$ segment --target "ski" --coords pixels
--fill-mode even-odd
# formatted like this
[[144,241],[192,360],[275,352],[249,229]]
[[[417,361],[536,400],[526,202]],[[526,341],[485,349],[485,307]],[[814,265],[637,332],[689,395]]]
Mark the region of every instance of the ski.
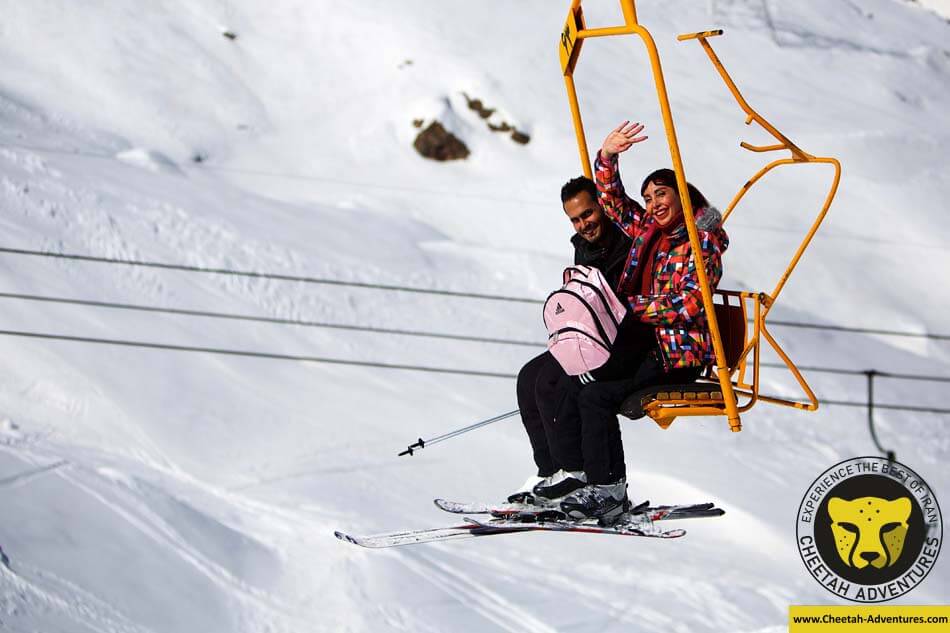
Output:
[[360,546],[370,548],[381,548],[432,542],[439,542],[474,537],[523,531],[523,527],[511,528],[488,526],[475,522],[470,522],[464,525],[414,530],[409,530],[361,536],[352,535],[339,531],[334,532],[337,539]]
[[433,542],[442,542],[467,538],[524,532],[548,531],[619,535],[669,539],[682,537],[686,532],[682,529],[663,530],[656,527],[655,522],[672,520],[721,516],[726,512],[712,503],[652,506],[644,502],[625,513],[613,525],[601,525],[595,520],[570,520],[557,508],[515,503],[490,504],[454,502],[435,498],[434,504],[444,511],[456,514],[492,514],[490,519],[476,519],[464,517],[465,524],[453,526],[400,531],[361,536],[336,531],[335,536],[339,539],[362,547],[382,548]]
[[651,508],[646,512],[627,513],[619,522],[609,526],[599,525],[596,520],[576,521],[563,518],[550,517],[540,514],[499,517],[483,520],[466,517],[463,525],[392,532],[365,536],[357,536],[337,531],[334,536],[344,541],[367,548],[382,548],[433,542],[441,542],[483,536],[538,531],[552,531],[660,538],[677,538],[686,534],[684,529],[662,530],[655,527],[654,521],[703,516],[720,516],[725,512],[708,504],[699,504],[691,506],[670,506]]
[[649,522],[639,523],[623,523],[608,527],[599,526],[594,522],[552,521],[531,522],[503,519],[493,519],[482,521],[467,518],[468,524],[456,526],[403,531],[364,536],[358,536],[336,531],[335,536],[340,540],[367,548],[384,548],[434,542],[443,542],[475,537],[527,532],[548,531],[568,532],[661,538],[677,538],[685,535],[686,530],[678,529],[665,531],[656,529]]
[[474,519],[467,519],[478,525],[486,528],[497,529],[508,529],[525,532],[532,531],[546,531],[569,532],[596,534],[606,534],[669,539],[683,537],[687,532],[683,529],[662,530],[657,528],[649,521],[625,521],[609,526],[602,526],[593,521],[554,520],[533,522],[525,522],[517,520],[501,519],[492,519],[485,522],[481,522]]
[[[454,514],[490,514],[497,518],[517,519],[522,521],[566,519],[565,514],[555,507],[518,503],[504,503],[496,504],[455,502],[442,499],[434,499],[435,505],[442,510]],[[628,511],[627,516],[631,518],[638,517],[643,521],[651,521],[714,517],[723,515],[725,511],[711,503],[675,505],[650,506],[647,501]]]

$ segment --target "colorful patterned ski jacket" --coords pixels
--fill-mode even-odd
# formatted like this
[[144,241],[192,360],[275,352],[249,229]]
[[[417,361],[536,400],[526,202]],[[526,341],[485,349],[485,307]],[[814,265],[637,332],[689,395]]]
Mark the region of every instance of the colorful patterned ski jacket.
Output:
[[[644,295],[629,282],[637,278],[635,272],[644,256],[644,246],[653,232],[659,230],[654,221],[636,201],[627,196],[620,178],[617,155],[604,161],[599,151],[594,165],[599,201],[607,216],[633,238],[633,242],[618,294],[642,322],[654,325],[661,354],[666,370],[715,364],[715,356],[705,314],[696,267],[685,224],[670,232],[665,242],[670,248],[659,248],[651,268],[643,270],[643,274],[652,274],[652,294]],[[728,238],[721,226],[721,214],[712,207],[695,210],[708,281],[714,290],[722,276],[721,256],[728,246]]]

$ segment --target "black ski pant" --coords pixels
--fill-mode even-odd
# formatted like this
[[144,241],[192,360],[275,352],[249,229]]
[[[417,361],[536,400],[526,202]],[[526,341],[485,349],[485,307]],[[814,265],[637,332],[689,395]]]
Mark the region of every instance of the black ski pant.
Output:
[[550,353],[546,352],[529,361],[518,374],[517,397],[523,423],[529,437],[538,476],[546,477],[560,469],[585,472],[590,484],[614,483],[627,474],[619,421],[617,415],[624,400],[633,392],[653,384],[670,384],[691,383],[699,377],[703,368],[697,367],[664,371],[653,328],[634,326],[629,332],[635,333],[638,344],[628,344],[625,349],[627,377],[581,384],[576,377],[569,377]]
[[624,400],[634,392],[650,385],[688,383],[693,382],[701,374],[701,368],[676,369],[666,373],[659,357],[659,350],[654,348],[644,355],[639,366],[630,377],[614,380],[598,381],[582,385],[573,383],[570,397],[576,401],[576,407],[565,407],[569,411],[576,410],[578,418],[576,422],[567,423],[563,426],[579,425],[584,469],[589,484],[611,484],[626,476],[626,467],[618,413]]
[[572,471],[583,471],[583,459],[581,451],[581,430],[576,399],[570,397],[572,388],[571,381],[554,357],[548,351],[526,363],[519,373],[517,381],[517,398],[522,420],[530,442],[538,476],[546,477],[561,469]]
[[595,370],[596,380],[585,384],[575,377],[569,380],[570,387],[554,432],[559,435],[566,433],[566,437],[558,437],[557,443],[578,442],[588,483],[600,485],[614,483],[627,474],[620,428],[617,415],[624,400],[635,391],[654,384],[692,383],[701,373],[700,367],[666,371],[662,362],[654,326],[627,318],[621,325],[610,362],[601,369]]

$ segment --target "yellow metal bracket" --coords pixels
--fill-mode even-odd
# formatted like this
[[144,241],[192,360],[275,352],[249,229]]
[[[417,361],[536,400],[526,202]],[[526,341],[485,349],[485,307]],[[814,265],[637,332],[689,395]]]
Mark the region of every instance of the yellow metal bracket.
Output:
[[678,41],[698,40],[712,63],[741,108],[746,115],[745,125],[755,122],[779,142],[773,145],[757,146],[741,141],[740,146],[752,152],[789,151],[790,157],[773,161],[762,168],[741,186],[724,213],[723,222],[727,221],[733,211],[749,190],[769,172],[779,166],[794,164],[830,164],[833,168],[833,178],[825,199],[816,217],[773,290],[770,294],[760,293],[758,301],[762,308],[760,314],[757,306],[755,332],[752,343],[758,347],[760,333],[766,339],[792,373],[810,401],[805,403],[763,396],[753,389],[753,401],[757,398],[761,400],[807,410],[817,410],[819,402],[795,365],[767,329],[765,319],[824,219],[834,199],[840,182],[841,170],[840,161],[831,157],[816,157],[802,150],[749,105],[726,70],[707,39],[711,35],[722,35],[722,30],[680,35]]
[[677,39],[680,41],[684,41],[694,39],[702,38],[706,38],[723,35],[724,31],[721,29],[715,29],[717,30],[712,30],[687,34],[683,34],[679,35]]
[[583,30],[583,17],[581,12],[572,10],[569,14],[562,32],[559,50],[560,61],[562,70],[565,74],[572,73],[581,49],[582,40],[577,37],[578,31]]

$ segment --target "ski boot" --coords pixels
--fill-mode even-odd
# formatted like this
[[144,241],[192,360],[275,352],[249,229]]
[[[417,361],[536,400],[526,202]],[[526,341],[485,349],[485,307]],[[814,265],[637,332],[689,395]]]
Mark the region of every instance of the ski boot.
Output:
[[632,508],[627,496],[625,478],[612,484],[600,485],[588,485],[575,491],[561,501],[560,508],[571,519],[581,521],[592,519],[596,519],[601,526],[611,526],[617,522]]

